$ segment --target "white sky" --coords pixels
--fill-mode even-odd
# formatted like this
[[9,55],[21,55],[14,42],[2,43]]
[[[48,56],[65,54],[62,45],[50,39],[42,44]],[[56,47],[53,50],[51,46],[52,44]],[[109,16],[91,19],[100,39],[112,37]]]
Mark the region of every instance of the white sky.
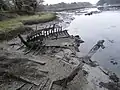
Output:
[[75,2],[89,2],[93,4],[95,4],[99,1],[97,0],[44,0],[46,5],[46,3],[50,4],[54,4],[62,2],[68,3]]

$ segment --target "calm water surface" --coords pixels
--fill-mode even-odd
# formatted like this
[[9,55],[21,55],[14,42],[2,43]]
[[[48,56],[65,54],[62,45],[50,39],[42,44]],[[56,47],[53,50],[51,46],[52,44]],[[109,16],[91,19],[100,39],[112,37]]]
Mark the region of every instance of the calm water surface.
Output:
[[[97,41],[103,39],[107,42],[105,42],[105,47],[107,47],[103,50],[101,49],[94,55],[92,59],[98,61],[100,65],[116,73],[120,76],[120,11],[107,11],[105,12],[101,12],[103,13],[96,14],[89,16],[82,15],[78,16],[76,15],[74,16],[75,18],[72,22],[68,28],[69,29],[69,33],[75,35],[77,34],[81,36],[81,38],[86,42],[80,46],[81,53],[86,54]],[[114,65],[111,63],[109,62],[112,60],[118,62],[118,65]]]

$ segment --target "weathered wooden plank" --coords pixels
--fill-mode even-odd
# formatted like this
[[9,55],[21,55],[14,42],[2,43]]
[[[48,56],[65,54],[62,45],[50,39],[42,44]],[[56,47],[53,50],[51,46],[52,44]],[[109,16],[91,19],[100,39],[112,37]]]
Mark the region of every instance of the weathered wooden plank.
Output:
[[33,86],[33,84],[26,84],[20,89],[18,90],[30,90]]
[[46,84],[44,88],[42,89],[45,90],[50,90],[52,84],[52,80],[49,79]]
[[19,50],[20,50],[25,46],[23,45],[18,48],[16,49]]
[[47,78],[43,78],[41,79],[40,80],[40,84],[39,85],[35,85],[30,89],[33,90],[45,90],[43,89],[47,86],[47,82],[50,80]]
[[38,51],[38,53],[37,51],[35,55],[37,55],[44,49],[45,45],[43,45]]
[[32,61],[34,63],[40,64],[41,65],[45,65],[46,63],[46,62],[38,60],[32,59],[29,60]]
[[28,51],[24,53],[25,55],[29,53],[34,49],[35,45],[34,43],[32,46]]
[[[44,77],[45,77],[42,72],[40,75],[40,71],[38,74],[37,71],[35,69],[31,71],[27,71],[25,69],[26,72],[19,73],[21,72],[16,72],[16,70],[14,71],[9,70],[8,72],[12,74],[9,75],[13,75],[12,76],[25,82],[37,85],[41,84],[40,83],[40,79]],[[19,70],[19,69],[18,68],[18,70]],[[23,68],[23,70],[24,70],[24,69]]]
[[37,66],[36,67],[40,64],[34,63],[36,62],[29,61],[26,59],[18,59],[15,61],[14,61],[15,59],[16,58],[10,58],[12,59],[9,58],[5,58],[10,60],[7,61],[13,60],[14,62],[12,62],[10,68],[6,68],[5,72],[9,75],[13,77],[14,78],[18,79],[27,83],[32,83],[36,85],[39,85],[40,84],[39,80],[44,77],[46,77],[44,76],[48,73],[43,73],[44,71],[41,72],[41,71],[33,67]]
[[40,47],[40,43],[33,53],[33,55],[39,50],[41,46]]
[[45,87],[48,86],[47,84],[49,80],[49,78],[48,78],[46,79],[42,82],[42,83],[39,88],[41,90],[45,90]]
[[25,83],[20,81],[14,80],[12,80],[8,82],[4,82],[4,83],[0,85],[0,90],[17,90],[25,84]]

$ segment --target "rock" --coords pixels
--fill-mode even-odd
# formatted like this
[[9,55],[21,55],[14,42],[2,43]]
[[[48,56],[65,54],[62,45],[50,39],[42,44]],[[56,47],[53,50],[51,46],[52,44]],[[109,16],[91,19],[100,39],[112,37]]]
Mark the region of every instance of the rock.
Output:
[[113,65],[117,65],[119,63],[115,61],[110,61]]
[[93,13],[91,11],[90,13],[86,13],[85,15],[92,15]]
[[86,70],[82,70],[83,72],[84,77],[85,76],[89,74],[88,73]]
[[108,88],[106,89],[111,90],[120,90],[120,85],[116,83],[112,82],[104,83],[105,82],[101,82],[99,83],[100,87]]

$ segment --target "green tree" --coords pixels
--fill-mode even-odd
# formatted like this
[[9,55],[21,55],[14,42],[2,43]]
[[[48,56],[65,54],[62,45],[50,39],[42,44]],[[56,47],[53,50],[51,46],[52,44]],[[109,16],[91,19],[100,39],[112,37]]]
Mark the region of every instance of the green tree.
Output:
[[7,4],[6,5],[6,1],[2,0],[0,0],[0,11],[8,10],[9,8]]
[[35,12],[37,8],[41,6],[42,5],[44,1],[42,0],[0,0],[0,9],[1,11],[5,10],[10,11],[8,10],[13,10],[19,12]]
[[23,11],[28,13],[29,12],[35,12],[38,6],[42,4],[44,1],[42,0],[37,1],[39,0],[13,0],[15,7],[16,10],[19,11],[23,12]]

